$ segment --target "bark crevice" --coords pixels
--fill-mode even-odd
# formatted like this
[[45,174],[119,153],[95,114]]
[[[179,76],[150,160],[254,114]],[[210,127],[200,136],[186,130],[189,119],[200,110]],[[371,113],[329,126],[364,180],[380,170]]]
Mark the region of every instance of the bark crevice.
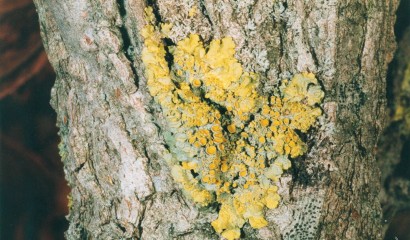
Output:
[[132,70],[134,78],[135,78],[134,82],[137,88],[139,88],[139,82],[138,75],[137,71],[134,66],[134,49],[137,47],[132,44],[132,43],[129,30],[128,30],[126,25],[127,17],[127,10],[126,1],[128,0],[117,0],[117,2],[119,10],[120,17],[122,20],[122,25],[118,27],[121,34],[122,40],[122,45],[123,51],[127,59],[130,63],[130,66]]

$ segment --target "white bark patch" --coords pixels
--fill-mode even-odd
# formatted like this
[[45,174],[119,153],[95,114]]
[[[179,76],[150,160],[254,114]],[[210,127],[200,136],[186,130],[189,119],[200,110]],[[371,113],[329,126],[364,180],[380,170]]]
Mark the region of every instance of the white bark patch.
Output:
[[123,195],[130,198],[137,194],[139,199],[143,199],[149,195],[153,192],[151,184],[151,180],[147,172],[146,167],[148,159],[137,154],[132,145],[125,131],[119,128],[119,124],[115,120],[109,119],[103,126],[106,130],[109,138],[112,142],[119,154],[121,159],[121,165],[119,168],[118,177],[121,184],[121,190]]
[[[130,198],[125,197],[121,199],[121,202],[118,207],[116,211],[117,219],[119,219],[121,223],[125,228],[127,232],[131,234],[133,232],[134,228],[138,223],[139,218],[141,218],[141,214],[143,211],[143,207],[136,197],[134,196]],[[133,225],[131,224],[129,223],[133,223]]]
[[366,30],[366,34],[364,46],[362,54],[363,54],[362,61],[361,59],[362,65],[362,67],[370,70],[375,68],[374,67],[374,59],[377,58],[376,55],[377,44],[379,44],[378,40],[380,35],[379,25],[374,23],[379,21],[379,19],[383,19],[383,13],[378,13],[380,14],[373,14],[377,16],[373,16],[367,23]]
[[318,48],[322,48],[326,54],[322,56],[323,58],[323,68],[324,70],[323,75],[331,79],[334,77],[335,71],[336,54],[337,34],[337,22],[338,18],[337,11],[337,5],[336,1],[329,1],[329,4],[325,8],[324,12],[328,13],[324,18],[323,15],[317,16],[317,23],[319,31],[319,36],[320,41],[328,43],[321,46],[318,46]]
[[135,117],[139,120],[137,121],[144,124],[144,127],[139,131],[144,132],[144,135],[149,136],[153,137],[147,141],[149,142],[153,142],[158,134],[157,132],[157,128],[153,122],[152,121],[152,115],[151,115],[145,110],[144,101],[144,97],[140,90],[132,94],[126,99],[127,103],[134,107],[139,114]]
[[300,72],[308,70],[313,71],[317,70],[316,69],[315,64],[311,54],[309,48],[304,41],[304,37],[298,37],[304,35],[303,31],[302,24],[303,19],[300,17],[304,14],[303,10],[304,10],[303,4],[301,1],[297,1],[296,4],[297,8],[296,8],[298,12],[297,13],[298,16],[291,27],[292,30],[295,37],[293,38],[295,46],[298,52],[297,53],[297,70]]
[[283,235],[283,240],[300,239],[303,237],[307,239],[315,239],[319,225],[320,216],[324,200],[324,190],[318,190],[308,187],[308,188],[300,191],[294,190],[293,194],[299,198],[296,202],[288,203],[283,203],[279,208],[271,210],[269,213],[268,219],[277,225]]
[[126,58],[124,54],[109,54],[108,56],[116,70],[115,74],[120,78],[127,90],[127,93],[132,93],[136,91],[137,89],[134,83],[133,75],[130,63]]
[[88,17],[88,12],[89,6],[88,1],[84,0],[78,0],[76,1],[67,1],[63,3],[65,4],[61,4],[63,11],[68,12],[69,12],[72,17],[71,16],[71,20],[75,21],[75,19],[84,19]]
[[83,187],[95,195],[101,194],[101,190],[99,186],[99,185],[96,184],[96,178],[94,174],[93,175],[93,171],[88,163],[85,163],[84,165],[77,174],[78,178],[82,180],[82,187]]
[[[97,34],[99,39],[99,44],[105,48],[112,50],[114,53],[118,53],[121,49],[122,45],[120,38],[112,31],[108,28],[103,27],[103,28],[100,29]],[[113,58],[111,55],[113,54],[110,54],[110,58],[113,62],[115,64],[120,64],[115,62],[114,62]]]
[[209,40],[211,36],[212,30],[207,19],[203,14],[199,2],[191,0],[158,0],[157,2],[161,16],[163,16],[163,22],[168,23],[172,23],[173,25],[170,32],[169,38],[176,42],[180,41],[187,36],[192,33],[203,33],[202,36],[205,40]]

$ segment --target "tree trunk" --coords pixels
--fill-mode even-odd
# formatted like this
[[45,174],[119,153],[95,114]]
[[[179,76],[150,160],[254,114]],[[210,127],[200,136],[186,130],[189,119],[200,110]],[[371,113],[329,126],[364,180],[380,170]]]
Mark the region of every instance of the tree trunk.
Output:
[[256,229],[245,223],[241,231],[241,239],[382,239],[381,210],[379,201],[380,175],[375,159],[375,148],[385,120],[386,69],[395,48],[393,27],[398,0],[384,1],[340,0],[318,1],[282,0],[268,1],[161,0],[153,1],[131,0],[67,0],[63,1],[35,0],[46,50],[57,75],[51,102],[57,113],[61,139],[60,152],[71,191],[70,226],[66,234],[67,239],[217,239],[221,237],[210,224],[217,218],[218,206],[199,207],[182,193],[179,185],[175,183],[165,160],[168,150],[163,134],[167,130],[159,123],[164,122],[158,106],[149,93],[141,55],[145,43],[140,33],[146,23],[143,10],[148,6],[153,7],[157,21],[174,24],[166,44],[175,43],[194,33],[200,35],[205,42],[229,36],[236,42],[236,56],[246,71],[260,74],[261,93],[269,94],[283,80],[301,72],[313,72],[325,91],[322,109],[324,113],[316,127],[305,136],[308,148],[306,155],[292,160],[292,168],[286,172],[278,183],[281,200],[278,208],[266,210],[267,227]]

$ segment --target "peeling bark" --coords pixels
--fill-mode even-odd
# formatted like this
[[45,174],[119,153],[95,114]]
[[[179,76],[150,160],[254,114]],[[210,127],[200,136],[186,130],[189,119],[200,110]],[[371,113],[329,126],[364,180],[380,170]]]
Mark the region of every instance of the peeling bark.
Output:
[[[262,77],[262,93],[269,94],[281,80],[301,71],[315,72],[326,93],[323,108],[325,114],[315,130],[306,135],[310,151],[306,156],[293,160],[293,167],[281,181],[280,193],[283,199],[279,208],[267,211],[268,227],[256,230],[247,225],[243,228],[242,239],[381,239],[381,209],[378,195],[380,190],[380,174],[375,159],[375,147],[385,119],[386,69],[395,48],[393,28],[398,0],[382,1],[342,0],[316,1],[282,0],[270,1],[160,0],[154,1],[132,0],[69,0],[63,1],[35,0],[44,44],[50,60],[57,74],[57,79],[52,92],[52,104],[57,113],[61,139],[60,150],[71,192],[72,204],[69,216],[70,226],[65,236],[70,239],[219,239],[209,223],[216,218],[216,206],[199,209],[183,196],[170,176],[164,157],[167,152],[162,135],[160,110],[148,93],[141,59],[142,41],[139,32],[144,25],[144,8],[149,5],[154,7],[157,18],[174,24],[170,39],[175,42],[191,33],[198,33],[205,41],[230,35],[237,44],[237,56],[246,70],[259,73]],[[195,17],[189,17],[188,12],[195,5],[199,11]]]

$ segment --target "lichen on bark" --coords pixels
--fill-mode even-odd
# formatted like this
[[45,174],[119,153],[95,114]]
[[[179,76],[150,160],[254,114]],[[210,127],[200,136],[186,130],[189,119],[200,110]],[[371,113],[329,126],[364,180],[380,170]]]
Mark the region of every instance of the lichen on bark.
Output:
[[[144,41],[142,59],[145,67],[149,92],[162,109],[163,115],[167,122],[163,129],[164,138],[170,149],[170,156],[167,161],[175,181],[180,185],[186,196],[200,206],[205,207],[213,203],[218,203],[218,218],[211,222],[215,230],[228,240],[239,238],[241,229],[247,221],[255,229],[263,228],[268,224],[264,215],[265,208],[277,208],[280,200],[277,185],[284,171],[289,169],[291,165],[289,158],[296,158],[307,152],[307,146],[296,132],[306,133],[316,121],[322,112],[318,105],[325,96],[313,73],[296,74],[291,80],[283,80],[280,87],[269,97],[258,94],[259,73],[244,72],[242,66],[235,56],[235,44],[231,38],[213,39],[208,46],[204,46],[198,34],[191,34],[178,42],[173,46],[165,46],[161,41],[172,33],[173,23],[156,23],[152,8],[145,8],[147,24],[141,31]],[[166,62],[167,53],[172,62]]]
[[158,19],[175,24],[170,39],[176,43],[193,32],[202,36],[205,43],[231,35],[237,46],[237,58],[241,61],[244,71],[260,73],[259,92],[268,95],[278,88],[282,79],[289,79],[298,72],[314,72],[325,93],[323,112],[317,134],[306,134],[306,140],[310,150],[305,156],[293,161],[290,175],[282,177],[278,191],[282,198],[281,206],[266,212],[267,227],[256,230],[245,224],[241,233],[241,239],[296,239],[304,237],[315,239],[380,239],[380,207],[378,197],[380,185],[374,155],[374,148],[383,124],[385,97],[385,71],[394,49],[393,28],[397,1],[343,1],[337,0],[310,2],[291,0],[262,1],[166,0],[149,1],[135,0],[69,0],[57,2],[49,0],[36,0],[43,40],[50,60],[57,73],[52,102],[58,114],[58,123],[65,153],[65,172],[72,191],[73,204],[69,215],[70,227],[66,234],[68,239],[215,239],[219,238],[208,223],[217,218],[216,209],[199,209],[186,199],[174,182],[164,158],[168,150],[161,133],[164,119],[149,93],[141,59],[143,40],[139,34],[144,25],[144,9],[151,4]]

